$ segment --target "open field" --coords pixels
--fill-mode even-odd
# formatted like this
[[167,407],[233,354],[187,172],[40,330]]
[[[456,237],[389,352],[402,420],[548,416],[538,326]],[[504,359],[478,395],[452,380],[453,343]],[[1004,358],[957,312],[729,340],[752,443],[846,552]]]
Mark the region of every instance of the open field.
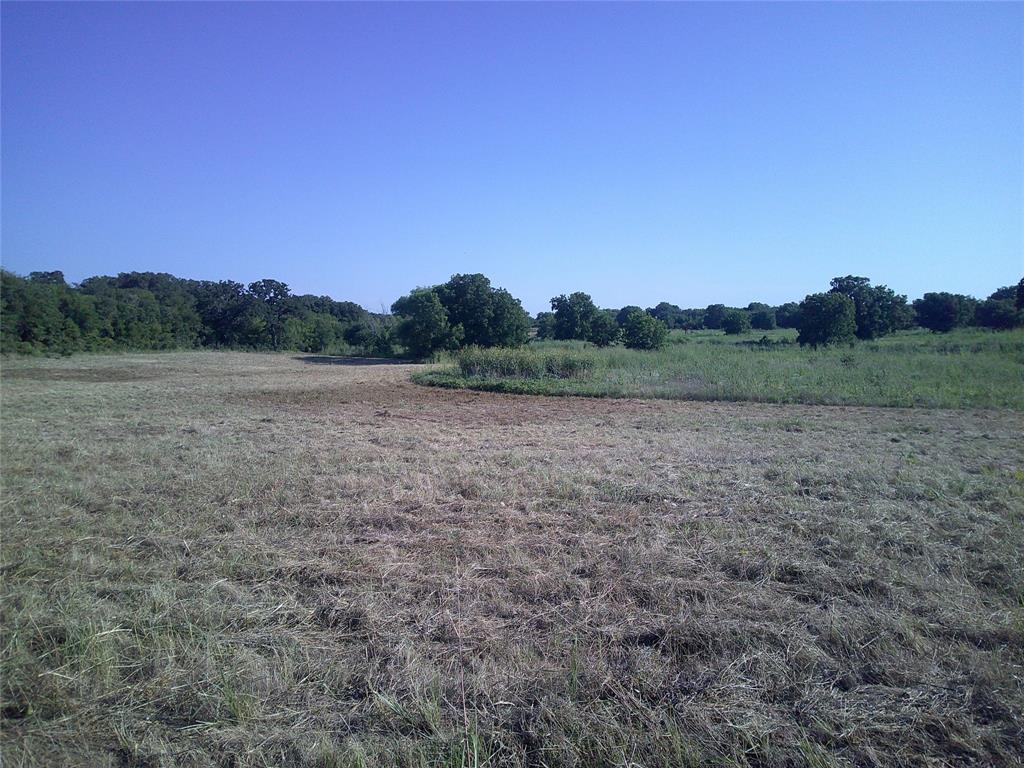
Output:
[[[619,347],[600,349],[581,342],[534,342],[522,350],[485,350],[476,353],[476,366],[450,366],[419,374],[416,379],[424,384],[498,392],[601,397],[635,397],[694,400],[958,408],[1011,408],[1024,411],[1024,329],[1006,332],[963,329],[945,335],[919,331],[904,332],[872,342],[816,350],[797,347],[793,330],[779,330],[728,337],[720,332],[673,333],[667,346],[658,352],[634,351]],[[568,350],[586,367],[584,374],[564,377],[524,375],[507,367],[508,357],[557,354]]]
[[[2,703],[3,765],[166,766],[1013,766],[1024,758],[1024,414],[1010,409],[954,410],[527,397],[416,386],[408,380],[417,367],[286,355],[199,352],[2,360]],[[764,363],[770,353],[736,351]]]

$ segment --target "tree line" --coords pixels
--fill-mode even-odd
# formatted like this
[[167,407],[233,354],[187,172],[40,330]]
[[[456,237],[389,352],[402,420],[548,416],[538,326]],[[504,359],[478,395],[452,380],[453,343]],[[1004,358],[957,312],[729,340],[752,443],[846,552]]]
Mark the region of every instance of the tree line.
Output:
[[558,295],[550,300],[551,311],[531,317],[516,298],[481,274],[457,274],[444,284],[415,289],[392,304],[390,314],[369,312],[355,303],[322,296],[292,294],[285,283],[267,278],[245,285],[232,281],[195,281],[163,273],[135,272],[89,278],[70,286],[61,272],[34,272],[24,278],[3,270],[0,274],[0,352],[17,353],[196,348],[200,347],[394,355],[400,353],[419,358],[469,346],[520,346],[531,338],[586,341],[602,347],[618,343],[634,349],[656,349],[665,344],[670,330],[722,329],[727,335],[777,328],[797,328],[799,344],[817,346],[875,339],[916,325],[939,333],[970,325],[1002,330],[1024,325],[1024,282],[998,289],[984,300],[953,293],[928,293],[911,303],[884,285],[872,285],[868,278],[849,275],[832,279],[828,291],[776,306],[753,301],[744,308],[721,305],[684,309],[665,301],[646,309],[632,305],[617,309],[599,308],[584,291]]
[[995,329],[1007,329],[1024,325],[1024,279],[1016,285],[1000,288],[983,301],[962,294],[928,293],[911,303],[884,285],[872,285],[869,278],[849,275],[833,278],[828,291],[809,295],[800,303],[790,302],[775,307],[755,301],[743,308],[714,304],[702,308],[683,309],[666,301],[646,310],[631,305],[620,309],[599,309],[588,294],[580,292],[553,297],[550,312],[541,312],[534,322],[539,339],[582,339],[603,347],[621,340],[628,348],[653,349],[664,344],[669,329],[695,330],[720,329],[731,335],[777,328],[797,328],[799,344],[815,346],[848,343],[855,339],[872,340],[916,325],[939,333],[970,325]]
[[202,347],[323,352],[352,347],[388,354],[386,329],[392,318],[373,315],[357,304],[321,296],[292,294],[286,284],[269,278],[245,285],[232,281],[200,281],[183,279],[164,273],[134,272],[88,278],[77,285],[69,285],[61,272],[33,272],[25,279],[4,270],[0,275],[0,352],[13,353],[180,349]]

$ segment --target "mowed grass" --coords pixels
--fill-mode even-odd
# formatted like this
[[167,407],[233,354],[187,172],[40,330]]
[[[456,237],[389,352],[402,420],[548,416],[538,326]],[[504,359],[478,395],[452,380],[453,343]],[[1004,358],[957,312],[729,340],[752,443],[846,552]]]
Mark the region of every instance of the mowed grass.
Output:
[[3,766],[648,766],[1007,766],[1021,764],[1024,673],[1024,415],[1012,410],[890,409],[525,397],[421,387],[408,382],[414,366],[341,364],[339,359],[211,352],[0,360],[2,504],[0,566],[0,742]]
[[[417,374],[416,381],[424,384],[510,393],[849,405],[956,408],[1011,408],[1024,411],[1024,329],[1001,333],[967,329],[943,335],[919,331],[905,332],[873,342],[814,350],[796,345],[794,331],[757,332],[732,338],[718,332],[673,333],[667,346],[656,352],[634,351],[619,347],[600,349],[578,342],[535,342],[520,350],[471,350],[458,356],[455,364]],[[572,375],[553,373],[544,363],[559,359],[574,363]]]

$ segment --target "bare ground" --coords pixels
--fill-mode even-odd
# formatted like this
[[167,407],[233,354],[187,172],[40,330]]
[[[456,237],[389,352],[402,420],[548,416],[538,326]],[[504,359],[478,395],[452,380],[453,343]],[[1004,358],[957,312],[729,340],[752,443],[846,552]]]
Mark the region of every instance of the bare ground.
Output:
[[4,765],[612,765],[871,766],[1020,765],[1024,751],[1024,414],[1005,411],[949,411],[521,397],[419,387],[408,382],[411,366],[321,364],[291,356],[196,353],[3,361],[2,732]]

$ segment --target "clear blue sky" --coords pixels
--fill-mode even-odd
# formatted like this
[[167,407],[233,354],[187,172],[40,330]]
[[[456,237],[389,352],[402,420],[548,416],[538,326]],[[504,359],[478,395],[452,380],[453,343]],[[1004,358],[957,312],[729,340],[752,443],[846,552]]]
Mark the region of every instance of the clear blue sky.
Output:
[[283,279],[297,292],[324,293],[377,309],[417,285],[440,283],[456,272],[483,272],[537,311],[555,294],[585,289],[601,306],[780,302],[825,289],[834,274],[862,274],[911,296],[942,289],[984,295],[1024,274],[1024,42],[1023,4],[52,4],[2,3],[2,263],[9,270],[63,269],[70,280],[131,270],[167,271],[187,278]]

